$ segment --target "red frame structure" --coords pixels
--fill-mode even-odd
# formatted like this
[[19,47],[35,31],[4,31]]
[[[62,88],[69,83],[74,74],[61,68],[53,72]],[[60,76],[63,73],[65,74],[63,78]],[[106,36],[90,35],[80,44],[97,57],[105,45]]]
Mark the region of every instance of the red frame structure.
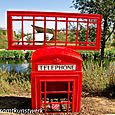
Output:
[[[72,48],[78,50],[99,50],[100,46],[101,28],[101,24],[102,16],[98,14],[87,14],[71,13],[53,12],[44,12],[26,11],[8,11],[7,14],[7,19],[8,37],[8,46],[9,50],[35,50],[41,47],[51,47],[56,46],[67,47]],[[43,24],[44,38],[43,45],[36,45],[36,43],[39,42],[35,40],[35,31],[34,27],[32,32],[33,38],[32,40],[24,41],[24,22],[28,22],[31,21],[33,26],[37,26],[35,23],[38,22],[42,22]],[[17,40],[13,38],[13,32],[16,30],[13,30],[13,23],[15,22],[17,22],[21,23],[21,41]],[[48,22],[54,22],[54,27],[53,29],[54,33],[54,37],[53,41],[47,41],[46,39],[47,26],[46,26]],[[63,41],[57,40],[58,28],[58,23],[63,23],[65,24],[64,29],[65,35],[65,40]],[[69,41],[69,36],[72,37],[69,34],[72,29],[70,31],[69,26],[69,22],[74,23],[74,30],[75,34],[74,41]],[[93,31],[94,34],[91,39],[96,39],[94,40],[89,40],[90,36],[90,31]],[[80,24],[82,29],[83,28],[84,28],[84,33],[82,32],[83,30],[80,30]],[[26,42],[29,45],[25,45]],[[20,41],[21,45],[18,44]],[[86,34],[83,36],[81,35]],[[85,40],[82,40],[83,39]]]
[[[32,61],[31,84],[32,108],[38,110],[42,109],[44,113],[49,113],[80,112],[81,91],[82,89],[82,59],[79,53],[74,50],[100,50],[101,26],[102,16],[98,14],[83,14],[75,13],[53,12],[47,12],[25,11],[7,11],[7,19],[8,41],[8,50],[36,50],[32,55],[31,61]],[[20,23],[20,33],[18,33],[18,38],[14,35],[16,31],[14,27],[15,23]],[[25,29],[31,30],[31,33],[25,33]],[[54,36],[50,39],[47,39],[47,35],[52,35]],[[42,35],[42,39],[38,35]],[[29,25],[27,29],[27,24]],[[36,29],[37,31],[39,33],[36,33]]]

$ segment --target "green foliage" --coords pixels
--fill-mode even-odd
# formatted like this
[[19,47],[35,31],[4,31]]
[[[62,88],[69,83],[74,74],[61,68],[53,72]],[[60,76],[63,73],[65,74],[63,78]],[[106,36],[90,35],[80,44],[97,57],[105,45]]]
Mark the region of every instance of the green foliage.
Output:
[[[10,51],[12,50],[3,50],[1,51],[0,52],[0,60],[5,60],[3,61],[9,60],[13,60],[18,63],[19,63],[19,59],[20,61],[24,61],[25,59],[29,61],[30,60],[32,55],[32,51],[28,51],[25,53],[22,51],[14,50]],[[81,53],[83,60],[88,59],[95,60],[100,58],[100,52],[90,51],[78,51]],[[111,48],[110,50],[105,50],[105,58],[112,60],[111,59],[113,60],[115,57],[115,48]]]
[[7,49],[8,46],[7,41],[7,31],[5,30],[0,30],[0,49]]
[[20,60],[24,59],[25,53],[24,55],[23,51],[20,51],[16,50],[18,51],[12,50],[13,51],[7,50],[1,50],[0,53],[0,59],[3,60],[12,59],[17,60],[21,59]]
[[68,41],[71,42],[75,42],[76,38],[76,31],[74,30],[72,30],[68,32]]
[[[89,59],[93,60],[100,59],[100,54],[101,56],[100,52],[92,51],[79,51],[81,54],[83,59],[86,60],[84,59]],[[105,50],[105,56],[104,54],[105,59],[109,59],[112,60],[110,59],[114,60],[115,58],[115,48],[111,48],[111,50]]]
[[115,70],[115,66],[114,68],[113,63],[110,63],[110,66],[106,68],[100,67],[97,63],[91,62],[87,62],[87,64],[84,64],[83,67],[84,67],[83,70],[83,91],[88,93],[90,94],[94,94],[103,95],[103,93],[109,95],[107,96],[111,96],[115,95],[115,92],[113,92],[115,89],[115,88],[110,90],[108,94],[108,92],[107,88],[108,90],[111,86],[115,85],[115,76],[114,78]]
[[73,0],[73,6],[76,7],[74,8],[79,10],[83,13],[98,13],[103,15],[104,16],[108,15],[113,18],[115,17],[112,15],[111,14],[115,13],[114,11],[115,5],[115,1],[113,0]]
[[102,61],[104,57],[104,52],[106,41],[113,35],[115,28],[115,0],[73,0],[73,6],[74,8],[79,10],[82,13],[88,13],[101,14],[103,17],[103,28],[102,33],[101,48],[101,57]]
[[8,94],[15,94],[26,93],[24,92],[29,93],[30,93],[30,74],[22,74],[24,73],[19,74],[15,73],[10,73],[5,71],[1,71],[0,69],[0,94],[5,94],[3,93]]
[[115,40],[111,45],[111,46],[115,47]]
[[111,63],[110,64],[110,65],[107,69],[106,71],[107,75],[109,78],[109,86],[108,84],[104,90],[103,89],[103,94],[108,97],[112,97],[115,98],[115,62]]
[[0,30],[0,35],[6,35],[7,33],[7,31],[5,30]]
[[111,51],[107,50],[105,52],[105,57],[106,57],[110,59],[115,57],[115,49],[113,50],[109,50]]
[[23,51],[18,50],[14,50],[14,53],[13,51],[15,58],[15,60],[20,59],[24,59],[24,55]]
[[30,60],[32,55],[32,50],[31,52],[30,50],[26,52],[25,57],[26,60]]
[[7,58],[8,58],[8,50],[2,50],[4,51],[0,51],[0,56],[2,60],[3,58],[3,60]]

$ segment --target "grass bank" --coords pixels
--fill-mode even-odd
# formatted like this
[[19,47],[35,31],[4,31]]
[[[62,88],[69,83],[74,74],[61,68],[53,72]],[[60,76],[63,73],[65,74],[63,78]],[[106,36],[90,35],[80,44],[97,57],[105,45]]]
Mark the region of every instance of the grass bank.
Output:
[[[96,63],[90,61],[89,63],[88,61],[86,65],[84,62],[83,67],[83,80],[82,84],[83,88],[82,89],[84,93],[83,92],[83,97],[85,94],[92,95],[102,95],[110,97],[115,97],[115,67],[115,63],[112,62],[108,67],[101,67]],[[24,73],[22,73],[18,74],[13,72],[11,73],[4,71],[0,71],[0,93],[1,95],[6,94],[15,94],[26,93],[30,93],[31,86],[30,83],[30,72]]]

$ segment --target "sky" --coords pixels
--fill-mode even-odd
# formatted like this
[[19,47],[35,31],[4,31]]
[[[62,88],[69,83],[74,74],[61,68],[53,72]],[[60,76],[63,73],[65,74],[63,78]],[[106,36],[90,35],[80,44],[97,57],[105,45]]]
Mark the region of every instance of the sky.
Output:
[[6,12],[9,10],[25,10],[29,11],[27,10],[40,11],[52,11],[67,12],[76,12],[78,11],[73,8],[70,8],[71,5],[72,7],[72,0],[0,0],[0,27],[4,27],[5,28],[7,27],[6,22],[7,24],[7,17]]

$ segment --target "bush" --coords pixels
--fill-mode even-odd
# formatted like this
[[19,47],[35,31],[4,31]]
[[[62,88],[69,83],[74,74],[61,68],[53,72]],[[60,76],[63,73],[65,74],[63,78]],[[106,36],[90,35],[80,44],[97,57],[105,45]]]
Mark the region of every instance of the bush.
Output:
[[115,73],[115,69],[113,65],[112,67],[110,63],[110,66],[107,68],[101,67],[97,64],[99,63],[89,62],[87,62],[87,64],[84,64],[83,67],[83,83],[82,81],[83,85],[83,88],[82,88],[84,92],[86,92],[90,94],[95,94],[102,95],[103,92],[106,93],[106,90],[105,89],[112,85],[112,86],[115,85],[115,80],[112,79],[115,79],[113,73]]
[[[6,61],[11,60],[15,60],[15,62],[23,61],[25,60],[23,59],[30,60],[31,59],[32,51],[27,51],[25,54],[23,51],[17,50],[11,50],[13,51],[9,50],[11,51],[7,50],[3,50],[1,51],[0,52],[0,60],[3,60],[1,61],[5,60],[4,61],[8,60]],[[17,60],[18,60],[19,61],[17,61]]]
[[103,94],[108,97],[112,97],[115,98],[115,62],[112,63],[111,62],[109,68],[107,68],[107,74],[109,77],[109,85],[106,85],[108,86],[104,89]]
[[15,73],[10,73],[5,71],[1,71],[0,69],[0,94],[17,94],[18,95],[24,93],[30,93],[30,74],[22,74],[24,73],[19,74]]
[[27,51],[25,55],[25,59],[28,60],[30,60],[32,55],[32,51]]
[[111,45],[111,46],[115,47],[115,40]]

